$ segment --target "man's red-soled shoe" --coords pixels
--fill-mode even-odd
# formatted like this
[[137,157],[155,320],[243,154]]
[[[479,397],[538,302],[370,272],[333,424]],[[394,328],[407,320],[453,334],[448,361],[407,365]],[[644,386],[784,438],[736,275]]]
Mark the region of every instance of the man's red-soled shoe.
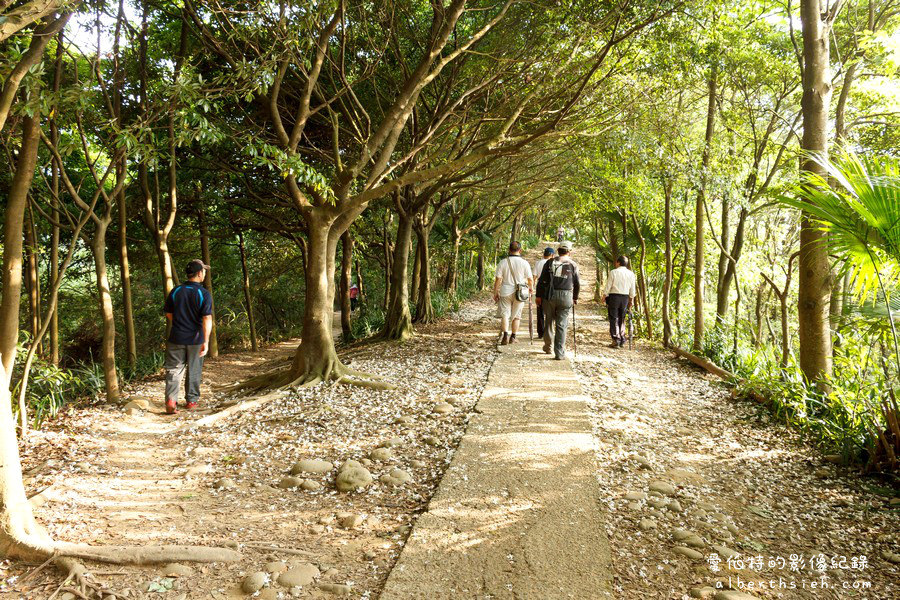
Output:
[[195,401],[190,401],[186,403],[186,409],[191,410],[197,408],[199,402]]
[[175,399],[171,398],[167,398],[165,402],[166,414],[175,414],[178,412],[176,407],[176,403]]

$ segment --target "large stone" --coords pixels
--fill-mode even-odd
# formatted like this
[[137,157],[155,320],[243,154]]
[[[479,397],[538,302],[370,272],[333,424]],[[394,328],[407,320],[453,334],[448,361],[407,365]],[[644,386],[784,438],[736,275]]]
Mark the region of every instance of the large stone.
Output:
[[654,497],[649,500],[650,506],[657,509],[665,508],[669,503],[667,499]]
[[647,498],[647,494],[644,492],[636,491],[632,491],[626,493],[624,497],[627,500],[633,501],[640,500],[644,500]]
[[293,488],[298,487],[302,484],[304,480],[298,477],[288,476],[284,477],[278,482],[277,487],[281,489],[289,489]]
[[278,580],[279,585],[286,587],[306,586],[313,582],[320,574],[319,569],[314,565],[306,563],[300,563],[279,575]]
[[391,469],[390,474],[382,475],[379,480],[389,485],[398,486],[407,483],[412,479],[409,473],[399,468]]
[[716,593],[716,589],[708,586],[702,587],[696,587],[691,589],[689,593],[691,597],[703,600],[712,600]]
[[438,446],[442,445],[441,440],[435,436],[431,435],[423,437],[423,441],[428,445],[433,446]]
[[309,479],[304,479],[300,486],[302,490],[309,491],[317,491],[322,488],[322,484],[317,481]]
[[133,401],[126,404],[123,408],[126,413],[130,416],[140,415],[146,409],[140,405],[136,402]]
[[674,553],[688,558],[694,560],[702,560],[704,556],[701,552],[687,547],[678,546],[673,548]]
[[336,488],[341,492],[349,492],[359,490],[369,486],[373,481],[371,473],[357,461],[347,460],[341,465],[336,478]]
[[740,553],[725,546],[721,545],[712,545],[711,547],[724,559],[726,560],[730,558],[738,558],[742,555]]
[[325,583],[319,585],[319,589],[326,592],[330,593],[334,595],[347,595],[351,592],[351,588],[348,584],[344,584]]
[[640,520],[639,526],[642,530],[647,531],[657,528],[657,522],[654,520],[645,518]]
[[380,447],[371,451],[368,456],[371,460],[375,461],[384,462],[393,459],[393,453],[389,447]]
[[454,408],[451,404],[445,402],[441,402],[434,405],[432,412],[436,414],[443,415],[449,414],[453,412]]
[[291,472],[292,475],[297,475],[303,473],[326,473],[332,470],[334,467],[333,463],[324,460],[316,459],[302,459],[293,465]]
[[[404,442],[403,438],[395,436],[390,438],[379,444],[379,447],[387,448],[391,448],[399,446],[403,444]],[[412,422],[411,418],[408,419],[410,420],[405,422]]]
[[264,570],[269,573],[274,574],[278,574],[283,572],[287,570],[289,565],[283,561],[273,561],[264,565]]
[[136,408],[140,410],[148,410],[151,408],[151,404],[149,400],[145,398],[132,398],[124,407],[125,409],[132,408]]
[[647,458],[639,455],[634,458],[638,464],[640,468],[648,470],[653,470],[653,465],[651,461]]
[[350,513],[338,513],[337,518],[338,523],[342,528],[349,529],[354,529],[363,523],[364,519],[361,515]]
[[658,480],[650,483],[649,490],[657,492],[666,496],[674,496],[677,490],[673,485],[667,482]]
[[254,594],[264,587],[269,582],[269,575],[264,572],[257,572],[249,574],[245,577],[241,585],[242,591],[247,594]]

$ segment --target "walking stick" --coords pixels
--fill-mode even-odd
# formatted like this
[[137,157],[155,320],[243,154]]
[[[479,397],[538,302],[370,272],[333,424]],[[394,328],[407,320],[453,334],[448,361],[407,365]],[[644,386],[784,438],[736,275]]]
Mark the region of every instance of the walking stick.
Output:
[[629,343],[629,350],[634,350],[634,325],[631,311],[629,310],[627,313],[628,321]]
[[528,307],[529,331],[530,345],[533,344],[533,334],[532,311],[532,304],[531,297],[529,294]]
[[575,357],[577,357],[577,333],[575,313],[575,304],[573,304],[572,309],[572,325],[573,355]]

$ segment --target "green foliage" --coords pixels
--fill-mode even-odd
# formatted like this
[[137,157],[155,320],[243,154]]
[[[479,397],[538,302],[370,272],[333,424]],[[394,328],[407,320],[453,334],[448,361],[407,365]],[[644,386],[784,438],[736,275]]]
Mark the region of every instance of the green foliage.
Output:
[[860,157],[853,154],[847,154],[834,161],[813,158],[825,170],[824,175],[806,171],[806,181],[797,190],[798,197],[782,199],[784,203],[811,214],[828,236],[827,240],[832,252],[841,256],[855,271],[858,290],[863,296],[877,287],[879,276],[894,284],[900,274],[900,159],[888,157]]

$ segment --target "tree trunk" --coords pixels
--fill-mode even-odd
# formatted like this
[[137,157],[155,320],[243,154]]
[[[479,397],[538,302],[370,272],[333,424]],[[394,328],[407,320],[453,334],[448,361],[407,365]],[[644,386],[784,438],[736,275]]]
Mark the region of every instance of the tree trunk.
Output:
[[720,248],[718,264],[716,294],[717,298],[716,319],[716,325],[723,325],[728,308],[728,295],[724,290],[726,274],[730,262],[726,250],[730,243],[730,197],[726,192],[722,198]]
[[717,76],[717,68],[714,64],[711,68],[708,83],[708,105],[702,166],[701,185],[698,194],[695,209],[695,263],[694,286],[694,337],[692,347],[695,352],[701,350],[705,333],[704,310],[705,247],[704,208],[707,180],[707,172],[709,167],[712,141],[714,133],[716,110]]
[[[206,265],[211,265],[211,255],[209,247],[209,240],[208,225],[206,219],[205,211],[201,200],[199,204],[198,217],[198,227],[200,234],[202,260]],[[210,358],[218,357],[217,330],[215,312],[215,301],[213,305],[212,326],[209,341],[208,352],[207,356]],[[210,294],[214,299],[211,269],[207,270],[205,276],[204,284]]]
[[[25,215],[30,188],[34,177],[40,139],[40,116],[36,114],[32,117],[24,117],[22,124],[22,142],[16,162],[16,169],[8,193],[3,225],[3,266],[0,308],[0,347],[2,363],[0,386],[0,424],[3,428],[0,432],[4,439],[0,440],[2,451],[0,473],[4,479],[0,480],[0,494],[5,499],[5,483],[8,476],[6,461],[14,459],[18,468],[19,458],[12,412],[12,400],[10,396],[10,386],[19,334],[19,315],[23,278],[23,235],[25,227]],[[20,422],[24,433],[27,427],[26,411],[20,410]],[[11,436],[14,456],[9,452],[6,435]],[[17,485],[21,486],[21,472],[19,468]],[[4,516],[9,510],[4,502],[2,508]],[[9,412],[9,430],[6,429],[6,416]]]
[[454,218],[454,223],[451,228],[451,249],[447,274],[445,280],[445,289],[449,295],[455,293],[457,287],[459,254],[461,239],[461,234],[456,225],[456,221]]
[[665,202],[664,217],[665,259],[665,274],[662,303],[663,337],[663,341],[664,347],[668,348],[671,344],[672,330],[670,316],[670,298],[673,276],[672,241],[671,236],[671,201],[673,182],[670,178],[666,183],[664,191]]
[[389,223],[393,218],[391,214],[390,220],[386,221],[383,228],[383,234],[382,239],[384,254],[384,286],[383,309],[386,313],[390,305],[391,291],[391,280],[392,266],[391,261],[393,253],[388,229]]
[[415,322],[425,324],[433,322],[435,318],[432,304],[430,283],[431,279],[429,239],[431,228],[422,223],[417,223],[414,227],[417,239],[417,253],[421,266],[418,281],[414,280],[414,286],[418,286],[418,302],[416,306],[416,313]]
[[[800,237],[798,318],[799,348],[799,364],[807,380],[821,382],[830,376],[832,368],[831,335],[828,316],[831,290],[829,261],[824,234],[807,214],[802,214]],[[825,175],[824,169],[813,158],[826,159],[828,150],[827,127],[831,92],[829,58],[829,39],[830,23],[822,21],[823,7],[820,0],[800,0],[803,37],[803,95],[801,104],[803,117],[803,132],[801,147],[808,155],[801,166],[803,170]]]
[[782,356],[781,354],[780,366],[786,369],[790,356],[790,334],[788,320],[788,304],[787,302],[788,296],[786,292],[780,299],[781,340]]
[[847,69],[844,76],[835,113],[835,144],[839,146],[844,145],[846,136],[846,107],[850,91],[852,87],[858,67],[860,63],[858,61],[852,63]]
[[340,294],[342,341],[348,344],[353,338],[351,323],[350,283],[352,272],[352,267],[353,241],[348,228],[341,236],[342,249],[340,283]]
[[484,253],[485,251],[483,242],[479,241],[477,263],[477,288],[479,291],[484,289],[485,285],[485,268]]
[[406,213],[399,213],[397,236],[394,248],[390,281],[390,288],[391,294],[388,309],[385,315],[385,323],[383,333],[384,338],[394,340],[405,340],[412,334],[412,318],[409,304],[408,279],[408,265],[412,234],[412,220]]
[[421,269],[421,253],[418,244],[418,238],[419,238],[416,224],[414,223],[413,228],[416,233],[417,243],[416,247],[413,251],[414,257],[412,275],[412,283],[410,291],[410,305],[418,307],[418,303],[419,285]]
[[100,217],[90,244],[95,266],[102,335],[101,357],[106,388],[107,402],[116,404],[120,399],[120,393],[116,367],[115,346],[115,317],[107,270],[106,255],[106,234],[111,218],[107,217]]
[[302,384],[331,380],[342,375],[345,369],[338,359],[333,338],[333,324],[335,253],[341,233],[333,233],[333,224],[325,218],[310,216],[308,220],[308,264],[306,274],[306,289],[302,341],[296,352],[287,383]]
[[[123,186],[117,195],[116,200],[117,204],[119,232],[118,239],[123,302],[123,315],[128,363],[133,366],[137,359],[136,339],[134,323],[130,268],[127,241],[127,223],[128,217],[125,190]],[[116,166],[116,177],[118,182],[127,175],[124,157]]]
[[609,223],[610,237],[610,250],[612,257],[610,264],[615,264],[616,259],[621,255],[615,223],[612,219]]
[[518,240],[519,234],[519,228],[521,217],[520,215],[515,215],[512,220],[510,232],[510,244]]
[[249,331],[252,351],[258,351],[258,345],[256,327],[251,294],[249,272],[247,265],[246,255],[243,234],[241,230],[238,230],[238,239],[243,278],[243,290],[249,326]]
[[719,287],[717,291],[717,322],[723,323],[728,307],[728,301],[732,282],[735,278],[736,266],[736,262],[740,259],[745,238],[745,229],[746,221],[749,215],[747,208],[742,207],[740,212],[734,240],[730,253],[730,255],[734,260],[729,260],[726,256],[726,266],[723,274],[719,281]]
[[632,214],[632,221],[634,226],[635,232],[638,237],[640,245],[639,268],[639,277],[638,281],[640,294],[644,309],[647,332],[647,338],[653,339],[653,327],[649,303],[647,280],[645,267],[646,245],[644,237],[641,231],[634,214]]
[[41,303],[39,269],[38,259],[39,251],[37,247],[36,235],[33,211],[29,205],[24,227],[25,241],[25,262],[27,276],[25,282],[29,304],[29,326],[32,341],[37,344],[37,353],[42,355],[39,333],[41,329]]

